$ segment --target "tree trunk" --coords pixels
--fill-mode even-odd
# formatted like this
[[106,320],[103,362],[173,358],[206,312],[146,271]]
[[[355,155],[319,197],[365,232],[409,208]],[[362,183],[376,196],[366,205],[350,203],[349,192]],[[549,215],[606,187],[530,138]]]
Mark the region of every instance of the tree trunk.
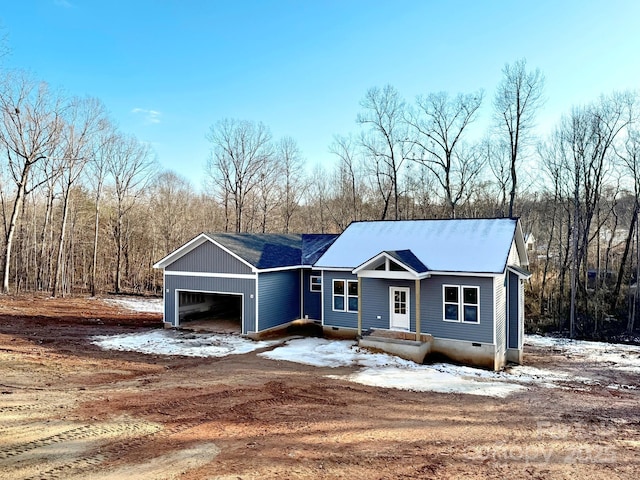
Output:
[[30,164],[26,163],[23,169],[20,181],[17,186],[17,190],[13,208],[6,237],[3,265],[3,284],[2,291],[5,295],[9,293],[10,264],[11,259],[12,247],[15,235],[17,220],[21,211],[24,199],[26,184],[30,168]]
[[63,262],[65,261],[64,256],[64,245],[66,230],[66,226],[68,214],[70,190],[70,185],[68,185],[63,197],[63,206],[60,235],[59,235],[57,260],[53,279],[52,294],[52,298],[57,296],[62,273],[64,270]]

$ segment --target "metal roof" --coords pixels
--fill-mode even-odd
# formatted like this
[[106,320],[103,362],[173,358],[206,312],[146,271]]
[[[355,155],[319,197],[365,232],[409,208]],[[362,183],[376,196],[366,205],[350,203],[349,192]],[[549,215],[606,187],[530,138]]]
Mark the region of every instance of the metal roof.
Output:
[[353,222],[316,262],[316,267],[325,268],[354,268],[382,252],[393,253],[399,257],[405,257],[402,263],[415,262],[406,253],[398,254],[407,250],[416,258],[415,268],[420,268],[419,262],[431,271],[448,272],[500,273],[505,269],[510,249],[516,233],[521,234],[517,219],[501,218],[497,219],[460,219]]

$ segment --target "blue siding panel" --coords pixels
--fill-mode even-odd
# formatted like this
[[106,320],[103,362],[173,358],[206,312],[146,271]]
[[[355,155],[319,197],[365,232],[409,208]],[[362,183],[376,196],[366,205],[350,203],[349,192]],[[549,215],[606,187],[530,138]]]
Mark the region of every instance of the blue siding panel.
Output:
[[258,312],[259,318],[258,325],[259,331],[285,324],[293,320],[300,318],[301,304],[300,287],[300,270],[286,270],[288,271],[272,272],[259,274],[258,285],[258,299],[259,305]]
[[362,329],[366,330],[374,328],[381,329],[389,329],[391,309],[390,302],[390,287],[402,287],[409,288],[410,292],[409,306],[410,312],[410,331],[415,332],[415,281],[403,280],[395,280],[368,278],[362,278],[363,303],[362,308]]
[[164,309],[165,307],[164,320],[176,326],[175,312],[176,308],[176,290],[185,290],[210,293],[222,293],[243,294],[243,326],[242,333],[245,334],[255,330],[255,319],[256,315],[255,302],[255,279],[241,279],[198,277],[165,274],[165,278]]
[[[422,333],[427,333],[439,338],[450,339],[492,344],[494,324],[493,320],[494,308],[494,300],[493,277],[441,276],[435,275],[421,282],[421,327]],[[477,324],[443,321],[443,288],[444,284],[451,285],[479,286],[480,322]]]
[[496,352],[499,354],[506,352],[507,343],[506,306],[506,276],[504,275],[494,277],[495,318],[496,342]]
[[332,295],[333,283],[333,279],[354,280],[358,281],[356,276],[347,271],[323,271],[323,290],[322,294],[323,312],[323,325],[356,329],[358,322],[357,313],[351,312],[333,311],[333,299]]
[[207,241],[182,257],[178,259],[166,267],[166,271],[174,271],[193,272],[247,274],[252,274],[251,268],[230,254],[211,242]]
[[508,311],[509,309],[508,318],[508,346],[515,349],[519,348],[518,339],[519,320],[521,313],[519,310],[520,305],[518,296],[520,285],[520,281],[517,275],[513,272],[509,272],[508,283]]
[[321,292],[315,292],[311,291],[311,276],[320,276],[323,272],[305,269],[303,275],[303,283],[301,287],[303,292],[303,316],[308,316],[309,319],[316,320],[321,320]]

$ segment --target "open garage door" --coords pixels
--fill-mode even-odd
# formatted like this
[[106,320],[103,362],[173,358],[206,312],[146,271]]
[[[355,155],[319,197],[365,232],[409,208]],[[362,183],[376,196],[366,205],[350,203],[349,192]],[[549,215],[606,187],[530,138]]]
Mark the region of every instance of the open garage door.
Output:
[[243,303],[243,294],[237,294],[184,291],[177,291],[179,326],[201,330],[229,333],[241,333],[242,329]]

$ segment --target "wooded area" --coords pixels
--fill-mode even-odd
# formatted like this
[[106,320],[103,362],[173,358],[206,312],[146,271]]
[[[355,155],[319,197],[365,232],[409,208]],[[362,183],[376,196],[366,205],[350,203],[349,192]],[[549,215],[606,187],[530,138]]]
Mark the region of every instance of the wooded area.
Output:
[[[99,99],[69,97],[20,72],[0,71],[0,196],[4,233],[2,241],[3,292],[48,291],[53,295],[108,292],[162,293],[162,274],[151,267],[155,262],[202,231],[267,232],[341,232],[352,220],[520,216],[527,239],[533,276],[528,286],[527,317],[534,328],[567,330],[572,336],[595,337],[633,334],[637,314],[640,241],[637,218],[640,207],[640,133],[636,92],[611,92],[567,112],[546,139],[534,137],[535,117],[543,106],[545,76],[522,60],[504,66],[500,83],[490,99],[482,91],[456,94],[445,92],[427,93],[407,102],[393,86],[373,87],[362,96],[355,132],[335,135],[327,161],[310,167],[294,137],[273,138],[267,125],[253,120],[221,119],[202,131],[211,144],[211,156],[203,162],[203,186],[195,186],[176,171],[160,171],[150,146],[117,128]],[[495,115],[490,130],[478,140],[471,128],[484,102],[490,102]]]

